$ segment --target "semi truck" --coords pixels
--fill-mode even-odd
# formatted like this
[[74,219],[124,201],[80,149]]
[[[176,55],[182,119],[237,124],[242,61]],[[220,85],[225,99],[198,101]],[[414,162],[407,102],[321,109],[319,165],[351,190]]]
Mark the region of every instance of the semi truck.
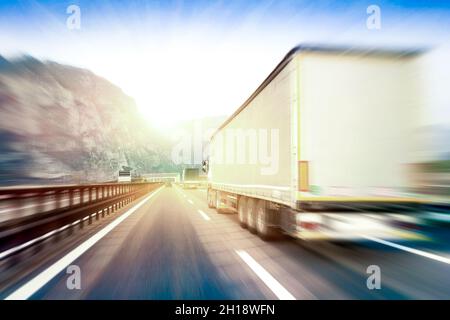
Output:
[[197,167],[193,167],[189,168],[184,168],[182,174],[182,178],[180,183],[183,188],[188,189],[194,189],[200,187],[202,183],[202,180],[200,174],[200,169]]
[[212,136],[209,143],[210,154],[206,161],[208,174],[207,197],[208,206],[220,212],[232,210],[237,213],[240,225],[267,240],[280,231],[304,240],[336,239],[344,241],[372,237],[395,239],[412,239],[415,234],[412,230],[417,222],[416,215],[423,200],[413,192],[415,163],[420,161],[421,142],[417,134],[423,102],[417,58],[422,54],[422,50],[393,50],[320,46],[297,46],[290,51],[256,90],[218,129]]

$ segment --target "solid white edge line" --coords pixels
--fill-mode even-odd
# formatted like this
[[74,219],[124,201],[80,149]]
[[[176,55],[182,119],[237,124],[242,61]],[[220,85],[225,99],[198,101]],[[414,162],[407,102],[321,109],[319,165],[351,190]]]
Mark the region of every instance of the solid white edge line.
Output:
[[421,256],[441,262],[448,264],[450,264],[450,259],[431,253],[412,248],[408,247],[388,241],[381,239],[376,238],[369,236],[363,236],[365,235],[361,236],[369,240],[392,247],[414,254]]
[[191,204],[193,205],[195,203],[190,199],[186,200]]
[[210,218],[206,213],[199,209],[198,211],[199,213],[203,218],[205,220],[209,221],[210,219]]
[[296,300],[294,296],[278,282],[278,281],[244,250],[234,250],[238,255],[250,268],[264,283],[280,300]]
[[158,193],[164,186],[163,186],[153,192],[134,206],[113,221],[97,233],[68,253],[49,267],[27,282],[4,299],[7,300],[26,300],[34,294],[67,267],[71,263],[78,258],[112,230],[132,214],[150,199]]

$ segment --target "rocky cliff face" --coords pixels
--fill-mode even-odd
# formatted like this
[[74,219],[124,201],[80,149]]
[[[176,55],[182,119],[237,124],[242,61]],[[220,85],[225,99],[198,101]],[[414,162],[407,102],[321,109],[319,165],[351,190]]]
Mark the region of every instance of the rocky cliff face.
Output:
[[0,56],[0,184],[45,183],[66,183],[97,182],[115,180],[117,172],[121,166],[129,166],[140,172],[174,171],[170,159],[170,152],[164,145],[164,140],[144,122],[139,114],[134,101],[111,83],[87,70],[72,67],[51,62],[43,62],[30,57],[24,57],[9,61]]

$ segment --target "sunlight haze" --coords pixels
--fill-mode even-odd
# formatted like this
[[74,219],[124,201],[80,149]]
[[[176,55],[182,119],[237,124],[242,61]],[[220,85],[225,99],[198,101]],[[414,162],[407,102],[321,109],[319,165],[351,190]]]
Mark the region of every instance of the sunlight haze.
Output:
[[[342,5],[326,6],[317,1],[317,5],[296,3],[279,4],[267,1],[251,6],[238,2],[210,2],[201,6],[196,3],[150,3],[146,9],[138,9],[116,1],[78,2],[81,10],[81,30],[70,30],[66,29],[66,5],[65,1],[47,7],[34,1],[23,1],[20,9],[27,11],[28,15],[17,15],[14,6],[6,7],[12,13],[0,23],[3,54],[11,56],[23,53],[88,69],[118,85],[127,94],[134,98],[142,114],[153,125],[159,127],[171,127],[182,121],[206,116],[229,115],[243,103],[291,48],[302,42],[355,45],[433,46],[442,43],[446,35],[444,26],[450,24],[432,10],[425,11],[426,16],[413,10],[398,12],[396,7],[386,4],[383,11],[385,22],[383,28],[376,33],[365,29],[366,16],[365,5],[357,1]],[[413,40],[403,35],[415,29],[420,30]],[[433,36],[423,30],[434,29]],[[46,16],[46,21],[39,20],[37,16]],[[13,29],[20,23],[21,29]],[[121,22],[125,17],[128,23]]]

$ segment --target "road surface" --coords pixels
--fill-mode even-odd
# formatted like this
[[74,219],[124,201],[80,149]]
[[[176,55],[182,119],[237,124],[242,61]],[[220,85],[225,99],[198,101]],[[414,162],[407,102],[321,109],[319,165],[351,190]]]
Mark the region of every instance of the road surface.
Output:
[[[359,244],[343,245],[328,243],[304,243],[284,236],[274,242],[264,242],[255,235],[240,227],[235,214],[219,214],[207,207],[205,189],[187,190],[174,186],[163,188],[129,206],[123,214],[107,222],[92,235],[68,248],[51,262],[23,278],[11,293],[13,298],[48,299],[446,299],[450,298],[450,250],[448,232],[436,230],[437,242],[421,243],[402,243],[403,248],[371,241]],[[381,289],[370,290],[367,286],[367,268],[371,265],[377,265],[381,271]],[[71,274],[66,273],[68,265],[79,266],[81,289],[68,290],[67,282]],[[103,235],[92,239],[103,230]]]

